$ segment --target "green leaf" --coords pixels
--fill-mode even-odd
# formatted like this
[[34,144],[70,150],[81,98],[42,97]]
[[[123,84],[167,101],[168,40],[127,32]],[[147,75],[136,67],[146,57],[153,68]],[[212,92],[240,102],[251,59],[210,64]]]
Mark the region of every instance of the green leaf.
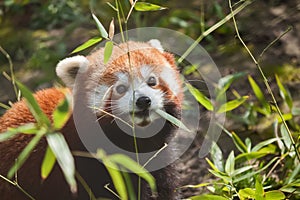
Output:
[[180,187],[183,188],[198,188],[205,187],[209,185],[211,185],[211,183],[200,183],[202,184],[192,185],[187,185]]
[[268,163],[263,167],[260,169],[250,173],[248,173],[239,177],[235,177],[233,181],[233,183],[237,183],[245,179],[250,178],[251,178],[256,175],[269,168],[269,166],[270,166],[276,161],[280,158],[276,157],[274,158]]
[[279,140],[277,139],[279,138],[272,138],[267,140],[266,140],[259,143],[253,147],[251,151],[254,152],[255,152],[261,149],[261,148],[266,146]]
[[263,157],[269,154],[275,154],[276,152],[276,146],[274,145],[269,145],[269,146],[262,148],[258,151],[245,153],[240,154],[236,156],[236,160],[243,159],[241,158],[246,158],[248,160],[255,159],[259,159],[257,158]]
[[128,192],[129,198],[131,200],[136,200],[136,194],[134,190],[131,178],[129,174],[130,173],[124,172],[126,171],[121,169],[122,175],[123,175],[125,184]]
[[188,132],[190,132],[192,131],[188,129],[180,120],[169,114],[164,111],[160,110],[161,109],[156,109],[155,112],[162,117],[173,124],[182,129]]
[[112,54],[113,48],[113,42],[111,41],[107,41],[105,45],[104,54],[104,64],[106,64],[109,60]]
[[135,7],[134,5],[135,10],[140,11],[157,11],[166,9],[168,8],[164,7],[158,5],[145,2],[136,2]]
[[290,92],[287,90],[286,89],[281,82],[278,76],[276,75],[275,74],[276,81],[279,88],[279,91],[281,96],[285,101],[290,109],[294,108],[293,107],[293,102]]
[[278,190],[275,190],[267,192],[265,194],[265,200],[282,200],[286,199],[284,193]]
[[265,98],[263,93],[258,85],[253,78],[249,75],[248,78],[249,81],[253,91],[256,97],[262,105],[269,115],[271,112],[270,107],[266,99]]
[[15,128],[8,128],[7,131],[0,134],[0,142],[2,142],[11,138],[15,135],[19,133],[32,134],[36,133],[39,131],[36,128],[35,124],[31,123],[28,123],[30,124],[26,124]]
[[85,42],[81,45],[74,49],[71,53],[72,54],[77,53],[86,49],[100,42],[101,40],[102,42],[102,38],[100,37],[96,37],[92,38]]
[[99,20],[96,16],[96,15],[92,13],[92,16],[94,20],[96,23],[98,29],[100,33],[101,37],[106,38],[104,39],[108,38],[108,34],[101,22]]
[[63,101],[59,103],[56,109],[54,110],[53,115],[53,126],[55,130],[60,130],[67,122],[70,117],[71,113],[69,103],[67,96],[66,97]]
[[247,74],[245,72],[241,72],[239,73],[231,74],[226,76],[222,78],[218,81],[218,87],[216,91],[216,96],[217,94],[216,101],[219,102],[220,102],[222,97],[225,96],[224,94],[228,89],[232,83],[234,81]]
[[236,108],[245,102],[249,97],[247,96],[243,96],[243,97],[230,101],[220,106],[220,107],[217,112],[219,113],[223,113],[229,111],[230,111]]
[[212,159],[214,164],[219,170],[220,171],[224,171],[224,168],[223,157],[221,149],[219,147],[216,142],[213,142],[213,144],[210,152],[211,158]]
[[255,200],[264,200],[264,191],[261,178],[258,176],[256,177],[255,188]]
[[153,192],[156,192],[156,185],[154,177],[147,171],[135,161],[128,157],[122,154],[116,154],[109,156],[109,158],[111,161],[116,163],[131,171],[135,173],[142,178],[148,183],[150,187]]
[[109,156],[107,156],[103,150],[97,150],[97,157],[100,158],[107,169],[111,178],[113,182],[114,187],[116,188],[117,192],[121,199],[127,200],[128,198],[128,196],[124,179],[123,180],[122,174],[117,165],[117,164],[110,159]]
[[239,175],[249,170],[253,169],[253,166],[246,166],[235,170],[234,171],[231,176],[233,177],[237,175]]
[[69,185],[72,192],[74,194],[77,190],[77,186],[75,178],[75,166],[74,159],[69,148],[67,143],[61,133],[50,133],[46,135],[46,137],[48,144],[56,158],[58,163],[61,168],[66,179]]
[[50,124],[50,120],[47,117],[42,111],[40,107],[37,102],[32,93],[26,86],[21,83],[17,81],[16,83],[26,101],[27,106],[28,106],[30,111],[36,120],[39,125],[43,125],[44,124],[48,126],[49,128]]
[[42,163],[41,170],[41,177],[44,179],[46,179],[49,175],[53,168],[56,161],[55,155],[53,153],[50,147],[48,146],[46,150],[46,152]]
[[239,190],[239,192],[238,192],[240,197],[242,198],[240,199],[254,199],[255,197],[255,190],[254,190],[250,188],[247,188]]
[[200,64],[192,64],[194,65],[185,66],[183,72],[183,74],[187,76],[188,75],[192,74],[194,72],[199,68]]
[[285,183],[288,184],[292,183],[293,181],[297,180],[297,177],[300,173],[300,165],[297,165],[292,172],[290,176],[286,177]]
[[205,158],[207,162],[214,171],[219,172],[221,171],[207,158]]
[[29,156],[30,154],[36,146],[40,140],[44,135],[44,133],[45,132],[39,131],[32,139],[23,150],[19,155],[16,162],[10,169],[7,176],[10,180],[18,170],[22,166]]
[[197,89],[192,86],[193,85],[187,84],[186,84],[190,92],[200,104],[204,106],[207,110],[212,111],[214,110],[212,109],[214,109],[212,104],[210,100],[201,92]]
[[225,164],[225,171],[230,177],[234,171],[235,167],[235,160],[234,151],[230,151],[232,152],[230,153]]
[[288,149],[291,148],[292,144],[292,142],[288,133],[288,131],[287,131],[285,126],[283,125],[285,124],[281,124],[280,128],[280,132],[283,139],[285,145]]
[[189,197],[189,199],[194,200],[229,200],[229,198],[226,198],[222,196],[216,195],[204,194],[206,195],[204,195]]
[[235,144],[235,145],[240,152],[244,153],[248,152],[247,147],[240,138],[235,132],[233,132],[231,133],[233,141]]
[[219,178],[223,179],[223,182],[228,183],[232,181],[232,179],[226,174],[222,172],[219,172],[209,169],[209,172],[213,174],[215,176]]

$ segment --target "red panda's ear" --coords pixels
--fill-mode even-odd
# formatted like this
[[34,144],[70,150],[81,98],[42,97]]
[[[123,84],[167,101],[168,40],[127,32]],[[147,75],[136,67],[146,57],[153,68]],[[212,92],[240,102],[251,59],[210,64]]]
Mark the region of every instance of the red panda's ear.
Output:
[[78,55],[79,56],[69,57],[71,58],[66,58],[58,63],[56,67],[56,71],[57,75],[61,78],[66,85],[68,87],[72,89],[73,88],[76,76],[79,71],[81,72],[85,72],[87,70],[89,63],[89,62],[86,58],[86,57]]
[[164,50],[159,40],[155,39],[152,39],[147,42],[151,45],[151,46],[155,48],[161,52],[164,52]]

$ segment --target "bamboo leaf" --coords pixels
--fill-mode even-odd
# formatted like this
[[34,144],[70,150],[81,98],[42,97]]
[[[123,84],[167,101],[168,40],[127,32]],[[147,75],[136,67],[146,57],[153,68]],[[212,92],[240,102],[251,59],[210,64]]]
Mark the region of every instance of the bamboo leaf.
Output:
[[0,134],[0,142],[2,142],[11,138],[15,135],[19,133],[32,134],[37,133],[38,131],[35,125],[36,124],[30,123],[28,124],[27,124],[14,128],[8,128],[7,131]]
[[217,93],[216,91],[217,96],[216,99],[218,103],[220,99],[220,98],[224,96],[224,94],[228,89],[232,83],[234,81],[247,74],[245,72],[241,72],[239,73],[231,74],[226,76],[222,78],[218,81],[218,86]]
[[212,104],[210,100],[202,93],[197,89],[192,86],[193,85],[187,84],[186,84],[190,92],[200,104],[204,106],[207,110],[212,111],[214,110],[212,109],[214,109]]
[[269,168],[269,166],[270,166],[276,161],[280,158],[276,157],[274,158],[263,167],[260,169],[250,173],[248,173],[239,177],[235,177],[233,181],[233,183],[237,183],[245,179],[250,178],[251,178],[256,175]]
[[47,117],[42,111],[40,107],[37,102],[32,93],[26,86],[19,82],[16,82],[17,85],[26,101],[27,106],[28,106],[30,111],[36,120],[39,125],[45,124],[48,126],[50,126],[50,121]]
[[92,15],[92,16],[94,20],[96,23],[98,29],[100,33],[101,37],[106,38],[108,38],[108,34],[104,27],[100,21],[93,12]]
[[259,143],[253,147],[251,151],[254,152],[258,151],[262,148],[268,145],[277,141],[278,141],[278,138],[273,138],[266,140]]
[[243,96],[243,97],[230,101],[220,106],[220,107],[217,112],[219,113],[223,113],[229,111],[230,111],[238,107],[246,101],[249,97],[247,96]]
[[145,2],[136,2],[135,6],[134,7],[136,11],[157,11],[166,9],[168,8],[164,7],[158,5]]
[[71,54],[76,53],[77,53],[86,49],[100,42],[101,40],[102,42],[102,38],[100,37],[95,37],[93,38],[92,38],[85,42],[81,45],[74,49],[71,53]]
[[71,113],[69,103],[67,96],[62,102],[61,101],[55,110],[54,109],[53,116],[53,126],[55,130],[60,130],[67,122],[70,117]]
[[221,149],[219,147],[216,142],[213,142],[213,144],[210,152],[211,158],[212,159],[214,164],[220,171],[224,171],[224,168],[223,157]]
[[254,190],[250,188],[247,188],[239,190],[239,192],[238,192],[242,200],[243,199],[254,199],[255,197],[255,190]]
[[103,150],[98,150],[97,153],[97,157],[100,158],[107,169],[115,187],[120,198],[121,199],[127,200],[128,198],[128,196],[127,191],[125,186],[125,182],[123,178],[120,170],[115,162],[111,160],[110,156],[107,156]]
[[279,88],[279,91],[281,96],[285,101],[290,109],[294,108],[293,107],[293,102],[290,92],[287,90],[286,89],[281,82],[278,76],[279,75],[275,75],[276,81]]
[[229,155],[225,164],[225,171],[230,177],[233,173],[235,168],[235,158],[234,153],[232,150],[231,153]]
[[180,120],[169,114],[159,109],[156,109],[155,112],[162,117],[173,124],[182,129],[188,132],[190,132],[192,131],[188,129]]
[[266,111],[270,114],[271,112],[270,107],[266,99],[265,98],[263,93],[258,85],[255,81],[251,76],[248,76],[248,79],[252,88],[253,91],[256,97],[262,105]]
[[69,148],[67,143],[61,133],[51,133],[46,135],[46,137],[48,144],[56,158],[58,163],[61,168],[66,179],[70,187],[72,193],[76,193],[77,189],[77,186],[75,178],[75,166],[74,159]]
[[150,187],[153,192],[156,192],[156,185],[154,177],[140,165],[136,162],[130,158],[124,155],[120,154],[115,154],[110,156],[109,157],[109,158],[111,161],[116,163],[131,171],[135,173],[142,178],[148,183]]
[[233,132],[231,133],[232,137],[233,141],[234,141],[235,145],[238,149],[240,152],[244,153],[248,152],[247,147],[240,138],[235,132]]
[[217,172],[221,172],[220,171],[213,163],[214,162],[212,162],[207,158],[205,158],[208,164],[209,164],[212,169],[213,170]]
[[55,155],[53,153],[50,147],[48,146],[46,150],[46,151],[41,167],[41,177],[44,179],[46,179],[49,175],[53,168],[56,161]]
[[109,60],[112,54],[113,48],[113,42],[111,41],[107,41],[105,45],[104,54],[104,64],[106,64]]
[[264,200],[264,190],[262,184],[261,178],[258,176],[257,176],[255,184],[255,200]]
[[274,191],[269,191],[265,193],[265,200],[282,200],[286,199],[286,197],[284,193],[278,190],[272,190]]

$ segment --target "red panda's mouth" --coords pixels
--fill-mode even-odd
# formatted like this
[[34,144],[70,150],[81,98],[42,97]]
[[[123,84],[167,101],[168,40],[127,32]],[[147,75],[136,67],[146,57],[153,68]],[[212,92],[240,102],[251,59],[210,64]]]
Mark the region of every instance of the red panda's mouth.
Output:
[[139,111],[130,112],[130,115],[134,118],[138,119],[136,124],[139,126],[143,127],[146,126],[151,123],[150,114],[150,110],[148,109],[144,110],[137,110]]
[[143,110],[131,112],[130,113],[131,116],[142,118],[149,117],[150,111],[151,110],[145,109],[147,110]]

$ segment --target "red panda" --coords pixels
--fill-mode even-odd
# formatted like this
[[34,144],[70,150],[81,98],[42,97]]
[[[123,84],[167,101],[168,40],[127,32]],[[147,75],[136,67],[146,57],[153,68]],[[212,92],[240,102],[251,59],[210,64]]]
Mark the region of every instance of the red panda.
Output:
[[[133,137],[124,132],[119,126],[115,117],[121,118],[128,123],[134,123],[139,130],[138,134],[143,134],[147,136],[146,128],[156,121],[159,117],[154,110],[161,109],[180,119],[180,112],[183,99],[182,83],[173,55],[164,51],[158,40],[151,40],[147,42],[127,42],[114,46],[112,54],[108,62],[104,64],[104,48],[100,48],[87,56],[76,56],[65,59],[59,62],[56,68],[57,74],[63,81],[68,88],[52,88],[39,91],[34,95],[43,112],[51,119],[54,108],[64,99],[66,91],[70,90],[73,96],[73,114],[61,131],[66,139],[72,151],[88,151],[79,135],[79,131],[76,126],[75,113],[78,107],[82,112],[83,118],[85,112],[92,113],[96,118],[107,138],[115,145],[129,152],[135,152]],[[59,167],[55,165],[54,169],[46,180],[42,181],[40,175],[40,168],[47,144],[46,139],[41,141],[18,172],[18,184],[36,199],[89,199],[89,195],[79,183],[77,195],[71,193]],[[85,180],[96,197],[115,199],[114,195],[102,186],[112,181],[103,165],[95,159],[79,157],[75,157],[76,170]],[[178,177],[172,163],[166,167],[151,172],[156,181],[158,192],[157,196],[152,196],[149,188],[146,183],[142,182],[141,199],[178,199],[178,195],[175,190],[178,186]],[[18,135],[6,141],[0,143],[0,174],[5,176],[21,151],[31,140],[32,136],[23,134]],[[13,105],[0,119],[0,132],[4,132],[10,127],[15,127],[35,121],[23,99]],[[167,120],[160,130],[154,135],[147,137],[136,137],[139,152],[158,151],[173,135],[176,127]],[[27,199],[24,194],[6,181],[0,178],[0,193],[1,199],[6,200],[12,199],[16,200]],[[158,163],[165,163],[173,153],[169,151],[158,155],[154,160]],[[133,186],[137,185],[137,177],[132,175]]]

